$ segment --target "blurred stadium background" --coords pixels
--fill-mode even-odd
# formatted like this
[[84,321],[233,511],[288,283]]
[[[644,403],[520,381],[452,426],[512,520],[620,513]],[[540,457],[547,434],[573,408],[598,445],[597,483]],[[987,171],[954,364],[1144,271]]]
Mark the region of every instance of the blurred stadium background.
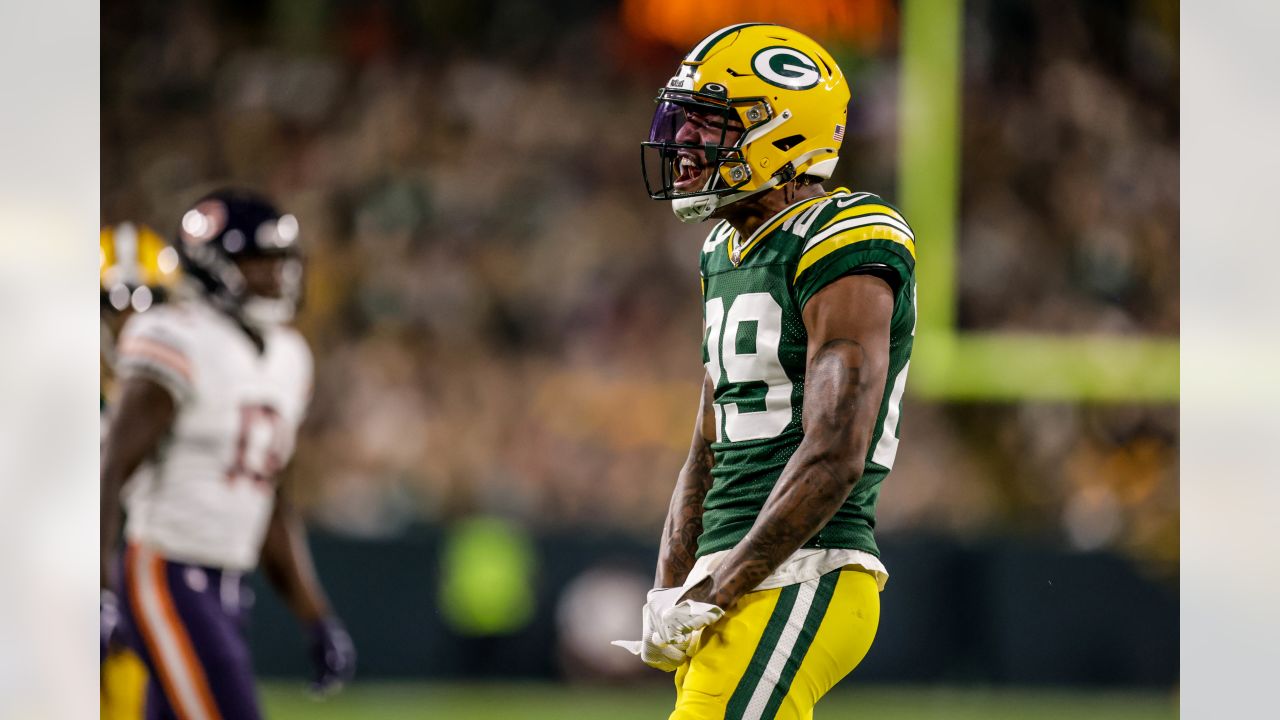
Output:
[[[711,30],[743,19],[791,24],[827,44],[852,82],[853,101],[837,184],[884,194],[901,205],[921,236],[920,325],[897,466],[885,487],[878,530],[890,572],[880,633],[868,659],[819,710],[820,717],[943,718],[1173,718],[1178,678],[1178,3],[1155,0],[856,0],[663,2],[659,0],[420,0],[413,2],[125,0],[102,5],[102,224],[139,220],[171,235],[184,204],[216,184],[258,185],[300,218],[310,260],[306,304],[299,323],[317,353],[317,397],[290,478],[309,511],[318,566],[361,651],[361,678],[346,694],[315,705],[299,691],[305,666],[298,630],[268,590],[260,586],[251,639],[273,717],[661,717],[670,704],[669,679],[606,643],[634,635],[672,482],[684,455],[700,377],[696,255],[705,227],[682,226],[642,192],[637,155],[657,91],[686,49]],[[595,628],[559,621],[587,607],[602,618]]]

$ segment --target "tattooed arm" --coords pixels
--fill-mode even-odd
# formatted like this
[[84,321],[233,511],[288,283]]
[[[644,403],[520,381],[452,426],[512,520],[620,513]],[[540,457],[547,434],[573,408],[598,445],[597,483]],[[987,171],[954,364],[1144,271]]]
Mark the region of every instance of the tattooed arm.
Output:
[[784,470],[750,531],[725,559],[715,574],[691,588],[685,597],[727,608],[771,574],[781,563],[820,530],[839,509],[862,474],[887,375],[893,294],[887,282],[870,275],[849,275],[830,284],[811,299],[802,313],[809,338],[803,409],[804,438]]
[[712,407],[713,386],[708,376],[703,382],[700,404],[689,455],[678,476],[663,531],[655,580],[655,587],[676,587],[684,582],[694,563],[698,538],[702,531],[703,501],[711,485],[712,452],[710,446],[715,437],[715,422]]

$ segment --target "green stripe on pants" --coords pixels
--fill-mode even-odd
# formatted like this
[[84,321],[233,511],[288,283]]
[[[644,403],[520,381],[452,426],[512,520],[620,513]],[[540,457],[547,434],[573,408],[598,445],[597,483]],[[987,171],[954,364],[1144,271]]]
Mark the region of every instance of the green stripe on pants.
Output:
[[840,569],[825,575],[820,579],[813,600],[794,645],[787,657],[778,681],[760,718],[774,718],[795,677],[824,618],[840,576]]
[[775,608],[768,621],[746,671],[740,680],[726,708],[725,720],[741,720],[756,687],[759,683],[790,616],[800,589],[801,585],[791,585],[782,589]]

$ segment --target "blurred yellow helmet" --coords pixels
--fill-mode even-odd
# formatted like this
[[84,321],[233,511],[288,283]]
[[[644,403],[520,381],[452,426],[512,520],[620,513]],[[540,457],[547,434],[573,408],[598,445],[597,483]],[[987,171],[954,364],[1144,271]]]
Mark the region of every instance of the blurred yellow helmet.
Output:
[[[832,175],[844,133],[850,92],[842,72],[830,54],[815,41],[792,29],[773,24],[747,23],[725,27],[707,36],[684,57],[677,72],[660,92],[648,140],[642,143],[642,168],[651,198],[672,201],[675,214],[685,222],[703,221],[720,207],[783,184],[803,174],[825,180]],[[702,186],[689,191],[674,188],[684,169],[679,165],[691,149],[705,154],[706,164],[713,169]],[[719,125],[721,142],[693,144],[676,139],[690,114]],[[735,140],[727,136],[741,124],[742,132]]]
[[120,311],[132,308],[136,312],[144,311],[153,305],[164,301],[176,285],[180,276],[178,252],[149,227],[127,222],[100,230],[100,286],[102,309]]

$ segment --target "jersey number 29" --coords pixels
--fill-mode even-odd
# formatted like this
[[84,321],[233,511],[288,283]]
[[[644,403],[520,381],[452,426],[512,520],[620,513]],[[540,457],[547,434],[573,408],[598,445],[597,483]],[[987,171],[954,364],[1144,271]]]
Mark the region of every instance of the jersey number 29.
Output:
[[[716,416],[717,440],[733,442],[771,438],[781,433],[792,419],[792,383],[785,371],[778,356],[782,327],[782,308],[769,293],[745,293],[734,298],[726,314],[723,298],[713,298],[706,303],[706,321],[707,369],[714,383],[719,386],[722,371],[728,383],[734,384],[760,382],[767,386],[763,398],[764,410],[742,411],[736,402],[713,403]],[[755,346],[747,353],[738,341],[740,332],[747,323],[755,324]]]
[[[726,314],[723,298],[713,298],[706,303],[706,320],[707,370],[718,388],[722,372],[728,383],[762,382],[767,386],[763,399],[764,411],[742,411],[736,402],[714,403],[718,441],[736,442],[771,438],[781,433],[792,419],[792,384],[777,355],[781,337],[782,309],[769,293],[749,293],[735,297]],[[895,377],[879,439],[872,451],[871,461],[891,469],[897,453],[897,429],[908,367],[908,362]],[[749,352],[740,352],[738,337],[744,323],[756,323],[755,347]]]

